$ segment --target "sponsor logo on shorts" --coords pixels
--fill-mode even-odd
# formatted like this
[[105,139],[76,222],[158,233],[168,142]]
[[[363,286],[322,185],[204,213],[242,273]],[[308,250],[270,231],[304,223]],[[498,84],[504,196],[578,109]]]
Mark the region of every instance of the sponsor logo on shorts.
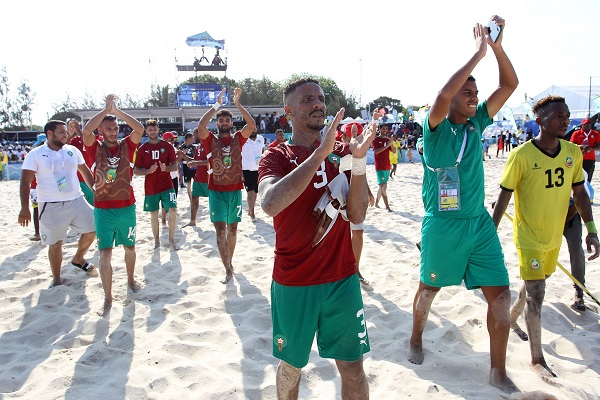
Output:
[[530,261],[530,265],[532,269],[538,269],[540,268],[540,264],[538,260],[534,258]]
[[280,334],[279,334],[274,337],[274,342],[277,346],[278,350],[281,352],[283,348],[287,346],[288,341],[286,337]]
[[437,277],[437,274],[433,272],[433,273],[430,274],[431,282],[433,283]]
[[565,161],[565,165],[569,168],[571,168],[573,165],[573,161],[571,157],[567,157]]
[[45,241],[47,238],[47,236],[46,235],[42,235],[42,239]]

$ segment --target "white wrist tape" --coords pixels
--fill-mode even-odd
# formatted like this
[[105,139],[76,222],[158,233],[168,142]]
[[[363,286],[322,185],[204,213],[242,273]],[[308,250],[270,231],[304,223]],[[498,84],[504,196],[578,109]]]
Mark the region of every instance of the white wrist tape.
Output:
[[351,171],[352,175],[366,175],[367,158],[366,156],[362,158],[358,158],[352,157],[352,167]]
[[221,106],[221,104],[217,102],[213,105],[212,109],[213,108],[216,112]]

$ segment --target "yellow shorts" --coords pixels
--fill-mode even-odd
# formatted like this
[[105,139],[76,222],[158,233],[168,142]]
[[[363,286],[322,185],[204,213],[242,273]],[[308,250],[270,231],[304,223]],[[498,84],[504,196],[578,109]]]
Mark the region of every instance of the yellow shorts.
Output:
[[517,248],[517,252],[519,261],[521,279],[526,280],[542,280],[549,276],[555,272],[560,248],[548,251],[542,251]]

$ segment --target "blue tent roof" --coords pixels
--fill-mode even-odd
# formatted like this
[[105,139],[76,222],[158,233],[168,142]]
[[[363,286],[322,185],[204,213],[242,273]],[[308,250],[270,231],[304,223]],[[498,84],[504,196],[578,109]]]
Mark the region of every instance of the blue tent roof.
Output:
[[207,31],[205,31],[198,34],[191,36],[186,39],[186,44],[192,47],[200,47],[204,46],[209,47],[216,47],[220,49],[224,49],[225,40],[217,40],[213,39]]

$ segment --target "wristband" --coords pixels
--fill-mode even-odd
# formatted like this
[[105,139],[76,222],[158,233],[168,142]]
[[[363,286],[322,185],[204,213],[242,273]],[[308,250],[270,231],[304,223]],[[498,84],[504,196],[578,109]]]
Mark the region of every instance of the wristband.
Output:
[[221,107],[221,104],[217,102],[211,107],[216,111]]
[[595,224],[593,220],[586,222],[585,225],[588,232],[588,234],[597,234],[598,232],[596,228]]
[[366,158],[366,156],[362,158],[358,158],[352,157],[352,165],[351,174],[354,175],[366,175],[367,156]]

